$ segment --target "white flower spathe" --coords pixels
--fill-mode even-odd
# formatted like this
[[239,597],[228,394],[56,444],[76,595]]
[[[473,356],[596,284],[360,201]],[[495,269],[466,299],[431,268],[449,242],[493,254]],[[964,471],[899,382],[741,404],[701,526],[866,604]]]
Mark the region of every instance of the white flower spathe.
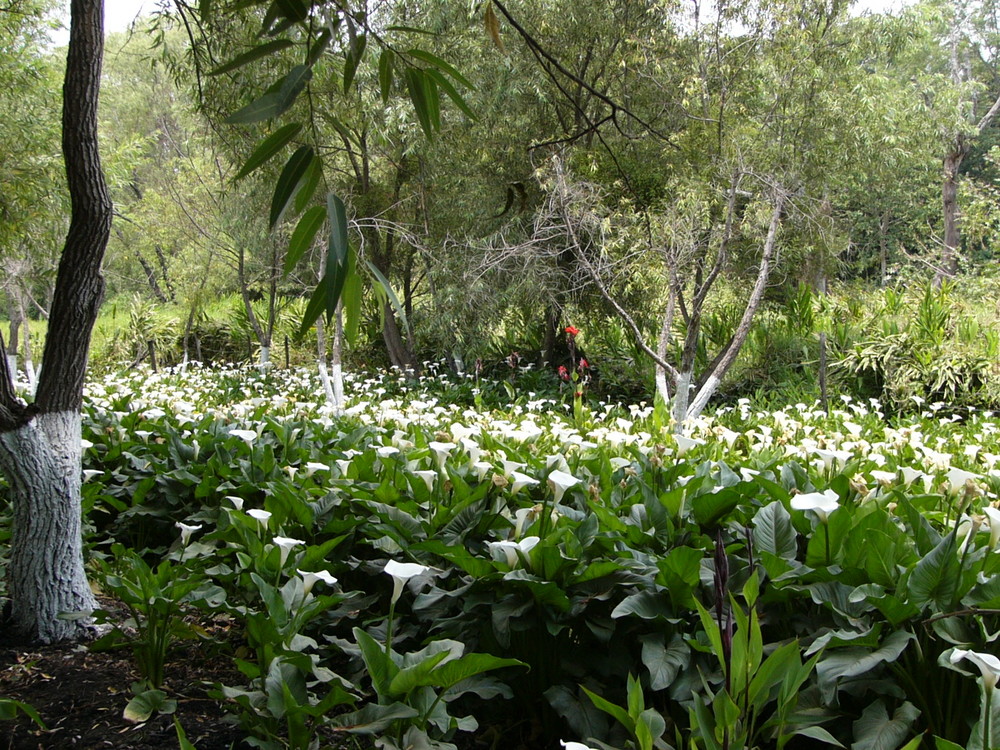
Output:
[[327,571],[317,571],[313,572],[299,570],[295,571],[302,577],[304,594],[309,594],[316,582],[323,581],[326,585],[331,586],[337,583],[337,578]]
[[188,525],[178,521],[175,525],[181,532],[181,542],[182,546],[187,546],[193,533],[201,529],[203,525]]
[[839,507],[839,497],[835,491],[828,489],[826,491],[801,494],[792,498],[790,504],[793,509],[814,512],[822,523],[826,523],[829,515]]
[[384,567],[384,572],[392,576],[394,580],[394,589],[391,601],[394,605],[401,595],[404,584],[410,579],[428,572],[433,569],[429,567],[414,563],[402,563],[395,560],[389,560]]
[[950,657],[951,664],[955,664],[964,659],[970,661],[979,668],[984,684],[989,691],[995,688],[1000,677],[1000,659],[991,654],[960,649],[954,649]]
[[293,547],[301,545],[305,545],[305,541],[296,539],[279,536],[273,537],[273,543],[280,548],[280,566],[284,565],[291,550]]
[[548,477],[548,483],[554,494],[556,503],[560,502],[566,490],[578,484],[582,481],[567,472],[558,469],[551,472]]

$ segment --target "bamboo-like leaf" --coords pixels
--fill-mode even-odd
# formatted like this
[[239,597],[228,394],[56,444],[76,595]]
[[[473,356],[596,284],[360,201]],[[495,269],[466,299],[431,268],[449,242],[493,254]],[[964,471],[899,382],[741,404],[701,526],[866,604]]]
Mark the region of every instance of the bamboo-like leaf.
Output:
[[424,71],[437,85],[441,89],[442,89],[461,111],[470,119],[475,120],[475,116],[463,98],[449,81],[437,70],[429,69]]
[[249,124],[276,117],[289,109],[312,75],[311,69],[303,64],[292,69],[285,77],[268,89],[265,94],[228,117],[225,122],[232,124]]
[[329,28],[324,28],[318,35],[316,39],[309,49],[306,60],[309,66],[314,65],[324,50],[328,47],[333,35]]
[[296,214],[301,213],[309,204],[322,177],[322,160],[317,156],[311,160],[307,170],[295,195],[295,201],[294,210]]
[[212,70],[207,75],[214,76],[237,69],[249,63],[287,48],[293,45],[293,41],[286,39],[277,39],[259,45],[235,57],[228,62]]
[[366,264],[369,270],[376,279],[379,285],[385,293],[397,316],[404,325],[406,325],[407,318],[405,310],[388,280],[371,262],[366,260]]
[[436,32],[429,31],[425,29],[403,25],[394,25],[385,27],[387,32],[396,31],[415,33],[431,36],[437,36]]
[[273,229],[280,220],[314,157],[313,149],[309,146],[301,146],[288,160],[279,177],[272,199],[269,220],[269,229]]
[[238,181],[268,161],[275,155],[301,131],[302,123],[290,123],[278,129],[264,140],[251,155],[233,180]]
[[306,20],[308,13],[308,9],[306,3],[302,0],[275,0],[275,5],[278,9],[280,16],[288,20],[295,22],[300,22]]
[[493,9],[492,3],[487,2],[484,17],[484,25],[495,46],[504,54],[505,49],[500,32],[500,28],[498,19]]
[[327,208],[331,226],[330,242],[328,250],[328,269],[332,266],[340,266],[345,264],[348,249],[347,228],[346,207],[342,200],[333,193],[328,193]]
[[407,50],[407,54],[429,64],[447,74],[459,83],[470,89],[475,88],[470,81],[461,74],[458,70],[448,63],[440,58],[424,50],[418,49]]
[[348,342],[352,344],[356,343],[360,327],[361,312],[363,296],[361,277],[356,271],[356,255],[352,252],[349,257],[350,265],[343,289],[341,299],[343,304],[344,318],[344,333]]
[[391,93],[391,86],[393,78],[394,54],[390,48],[384,48],[380,55],[378,66],[378,71],[380,88],[383,104],[387,104]]
[[301,217],[291,237],[286,255],[283,273],[288,274],[295,266],[314,241],[316,235],[326,218],[326,206],[314,206]]
[[345,94],[348,92],[355,76],[358,67],[363,56],[367,40],[366,35],[361,34],[352,38],[350,47],[346,56],[343,87]]
[[424,83],[426,76],[421,70],[414,68],[407,68],[406,77],[407,88],[416,114],[422,128],[428,137],[432,137],[432,125],[429,107],[426,97],[426,89]]

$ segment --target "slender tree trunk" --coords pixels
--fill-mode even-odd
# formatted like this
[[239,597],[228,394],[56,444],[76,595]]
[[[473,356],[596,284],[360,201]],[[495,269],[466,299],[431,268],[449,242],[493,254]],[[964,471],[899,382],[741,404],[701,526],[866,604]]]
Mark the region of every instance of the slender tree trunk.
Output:
[[[675,291],[671,288],[662,321],[657,350],[657,354],[661,360],[666,361],[668,356],[670,343],[672,338],[672,332],[675,310]],[[655,365],[655,379],[657,393],[665,405],[670,402],[670,395],[668,383],[669,374],[665,368]]]
[[879,285],[883,287],[886,286],[888,270],[888,232],[890,215],[888,211],[884,211],[880,217],[879,228],[879,252],[880,278]]
[[71,222],[57,274],[37,396],[31,407],[19,401],[10,386],[6,360],[0,357],[0,468],[10,484],[14,513],[10,563],[7,570],[11,627],[23,636],[44,642],[80,637],[92,631],[89,619],[59,619],[59,613],[92,611],[97,605],[83,570],[80,494],[81,466],[80,410],[90,339],[104,287],[100,267],[110,230],[112,206],[101,166],[97,144],[97,110],[103,48],[103,2],[99,0],[72,0],[70,35],[63,98],[63,148],[71,206]]
[[335,413],[339,415],[343,412],[344,402],[343,357],[343,341],[344,337],[343,322],[343,308],[342,303],[338,302],[335,315],[335,327],[331,361],[332,375],[333,396],[335,407]]
[[137,253],[136,256],[147,278],[147,281],[156,299],[161,303],[167,303],[168,299],[160,287],[156,275],[155,270],[141,254]]
[[762,300],[770,277],[771,266],[777,243],[777,236],[786,197],[783,193],[779,193],[776,199],[756,281],[739,324],[729,345],[696,394],[687,411],[687,418],[694,418],[700,415],[738,355],[749,333],[753,319]]
[[959,170],[967,151],[963,138],[956,140],[956,147],[944,157],[944,177],[942,189],[942,197],[944,228],[944,245],[942,251],[941,262],[934,279],[934,286],[939,289],[945,276],[952,278],[958,273],[958,257],[961,241],[958,211],[958,180]]

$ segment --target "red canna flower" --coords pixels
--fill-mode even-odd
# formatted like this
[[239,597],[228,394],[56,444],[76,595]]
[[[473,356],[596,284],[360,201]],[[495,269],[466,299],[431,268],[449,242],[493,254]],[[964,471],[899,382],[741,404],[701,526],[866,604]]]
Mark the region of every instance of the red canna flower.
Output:
[[585,370],[589,368],[589,364],[585,358],[581,358],[580,362],[579,363],[579,367],[581,370]]
[[580,332],[580,330],[572,326],[568,326],[564,329],[566,333],[573,337],[577,336]]
[[569,374],[567,368],[564,366],[560,366],[557,371],[560,378],[564,381],[569,381]]

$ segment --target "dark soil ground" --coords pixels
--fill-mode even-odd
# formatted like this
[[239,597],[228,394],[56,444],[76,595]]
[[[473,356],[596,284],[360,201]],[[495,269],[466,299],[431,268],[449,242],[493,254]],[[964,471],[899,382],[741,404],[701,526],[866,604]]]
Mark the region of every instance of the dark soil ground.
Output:
[[[45,727],[41,727],[21,713],[14,721],[0,721],[0,750],[99,750],[171,750],[180,747],[174,721],[180,722],[188,740],[199,750],[243,750],[250,746],[243,742],[246,735],[234,718],[226,716],[226,706],[208,694],[215,684],[245,686],[246,678],[235,668],[228,648],[218,646],[227,643],[226,623],[202,623],[213,639],[204,643],[182,643],[169,654],[163,689],[178,705],[173,715],[154,714],[147,722],[135,723],[123,718],[123,712],[133,694],[131,686],[139,680],[131,650],[93,651],[85,644],[41,646],[19,643],[0,630],[0,697],[27,703],[38,713]],[[324,737],[323,748],[368,749],[372,743],[354,736]],[[110,610],[121,608],[106,600],[101,604]]]
[[234,673],[228,660],[222,657],[206,658],[195,650],[177,655],[168,667],[167,692],[178,701],[174,716],[155,715],[146,722],[135,724],[123,718],[123,711],[131,696],[131,684],[140,678],[133,667],[131,651],[90,652],[85,645],[39,647],[28,649],[6,646],[0,647],[0,696],[30,704],[47,726],[44,730],[22,715],[17,720],[0,723],[0,750],[25,750],[75,748],[87,749],[110,748],[137,750],[178,748],[178,741],[173,718],[178,719],[191,742],[200,750],[221,750],[240,746],[243,735],[239,728],[225,721],[223,706],[207,696],[207,689],[215,680],[239,685],[243,677]]
[[[107,651],[93,650],[85,643],[42,646],[19,643],[0,628],[0,697],[28,704],[40,715],[44,729],[22,713],[15,720],[0,720],[0,750],[173,750],[179,747],[175,718],[197,750],[248,750],[246,735],[235,718],[227,715],[227,706],[208,694],[214,685],[246,686],[246,679],[234,666],[231,652],[239,646],[229,642],[226,623],[201,623],[213,638],[205,643],[184,642],[171,651],[165,669],[164,691],[178,703],[172,715],[154,714],[147,722],[135,723],[123,718],[123,712],[133,694],[132,685],[140,680],[130,648]],[[481,727],[478,733],[460,734],[453,740],[461,750],[487,750],[498,745],[498,734],[506,737],[502,745],[512,750],[532,750],[540,745],[532,738],[518,738],[520,732]],[[329,731],[321,739],[322,750],[369,750],[374,746],[371,738]],[[108,610],[121,608],[110,601],[101,601]]]

